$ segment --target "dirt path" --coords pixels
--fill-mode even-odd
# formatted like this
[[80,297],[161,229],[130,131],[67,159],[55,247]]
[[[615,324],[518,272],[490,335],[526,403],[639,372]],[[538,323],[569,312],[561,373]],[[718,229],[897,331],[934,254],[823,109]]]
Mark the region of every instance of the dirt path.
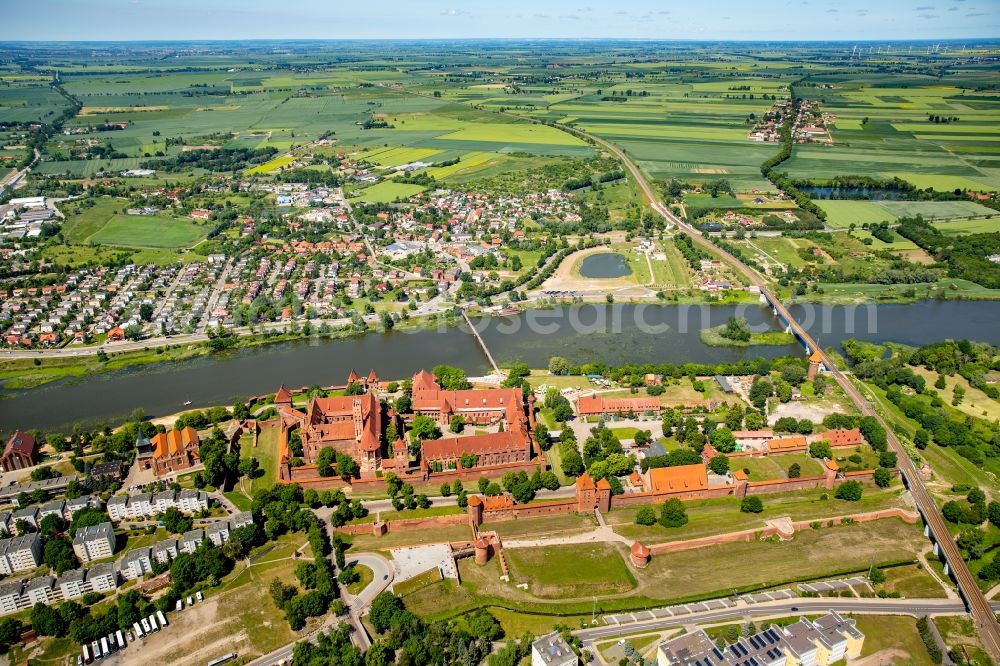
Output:
[[595,528],[590,531],[568,536],[543,537],[534,539],[503,539],[503,545],[505,549],[516,548],[522,548],[602,542],[619,542],[628,546],[632,546],[632,540],[618,534],[609,526]]
[[851,666],[880,666],[893,663],[897,660],[906,661],[911,661],[912,656],[905,651],[893,648],[889,648],[879,651],[868,656],[851,662]]

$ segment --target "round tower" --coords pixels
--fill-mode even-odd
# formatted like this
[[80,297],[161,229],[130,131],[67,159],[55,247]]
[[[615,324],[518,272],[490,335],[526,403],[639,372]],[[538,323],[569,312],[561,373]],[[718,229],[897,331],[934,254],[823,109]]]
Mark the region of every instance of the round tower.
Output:
[[630,552],[630,558],[634,566],[638,568],[645,568],[649,562],[651,553],[649,549],[639,542],[637,541],[633,543]]
[[475,561],[477,565],[484,565],[490,560],[490,544],[485,538],[481,537],[474,542],[475,556]]

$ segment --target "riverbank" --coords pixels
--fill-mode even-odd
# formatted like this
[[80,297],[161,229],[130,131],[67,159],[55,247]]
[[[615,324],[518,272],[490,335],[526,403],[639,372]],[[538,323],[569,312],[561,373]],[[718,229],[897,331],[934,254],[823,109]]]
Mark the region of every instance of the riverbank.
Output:
[[721,334],[726,330],[727,324],[709,328],[704,328],[699,331],[699,339],[706,345],[713,347],[739,347],[762,346],[785,346],[795,344],[795,338],[793,334],[782,331],[768,331],[761,333],[751,333],[750,339],[745,341],[726,338]]
[[[213,350],[210,342],[189,343],[176,346],[165,345],[124,352],[105,351],[104,356],[97,354],[74,356],[41,356],[34,358],[7,359],[0,362],[0,385],[6,390],[30,390],[59,380],[80,378],[89,375],[136,368],[145,365],[184,361],[252,348],[306,340],[329,341],[385,332],[384,328],[368,328],[361,330],[351,327],[345,327],[321,334],[315,331],[315,326],[307,333],[305,329],[297,327],[281,333],[272,332],[232,335],[232,345],[220,351]],[[457,326],[461,320],[449,314],[404,320],[394,325],[392,329],[402,332]]]

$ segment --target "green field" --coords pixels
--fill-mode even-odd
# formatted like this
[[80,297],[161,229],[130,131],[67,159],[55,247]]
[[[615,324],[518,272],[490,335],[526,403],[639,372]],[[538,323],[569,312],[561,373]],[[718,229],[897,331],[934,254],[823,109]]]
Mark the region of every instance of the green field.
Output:
[[296,159],[291,155],[281,155],[269,161],[252,168],[245,170],[246,175],[263,174],[271,173],[291,164]]
[[[812,77],[815,82],[830,82],[833,89],[800,88],[800,94],[820,101],[824,111],[836,115],[837,119],[831,130],[834,146],[805,145],[795,147],[792,158],[780,167],[795,178],[829,179],[839,175],[855,175],[879,178],[901,178],[920,188],[930,187],[939,191],[966,189],[974,191],[996,191],[1000,186],[1000,174],[995,167],[1000,151],[1000,100],[994,97],[970,97],[975,73],[965,71],[950,84],[908,77],[878,77],[844,74]],[[943,124],[930,122],[930,114],[959,118],[954,122]]]
[[364,189],[360,194],[352,199],[352,201],[371,203],[390,203],[399,200],[404,200],[425,190],[424,186],[402,183],[396,183],[389,181],[385,181]]
[[[865,224],[873,224],[881,222],[893,222],[900,218],[920,215],[929,220],[946,220],[960,218],[995,216],[997,212],[972,201],[868,201],[846,200],[818,200],[817,204],[827,213],[827,224],[832,228],[847,229],[853,224],[859,227]],[[985,224],[991,220],[982,220]]]
[[207,230],[188,221],[158,216],[132,216],[116,214],[98,231],[88,238],[87,242],[95,244],[137,248],[172,249],[190,247],[204,238]]
[[635,587],[635,580],[617,549],[613,545],[599,543],[533,548],[506,549],[505,553],[512,570],[512,575],[517,582],[527,582],[533,595],[544,598],[572,598],[625,592]]

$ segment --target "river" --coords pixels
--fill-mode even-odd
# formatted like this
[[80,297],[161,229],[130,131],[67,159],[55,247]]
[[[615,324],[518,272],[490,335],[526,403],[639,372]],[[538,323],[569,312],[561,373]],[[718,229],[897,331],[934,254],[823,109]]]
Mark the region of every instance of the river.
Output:
[[[485,357],[470,333],[462,328],[365,335],[344,339],[289,342],[189,360],[128,369],[57,382],[28,391],[0,390],[0,433],[20,429],[68,430],[75,421],[89,426],[119,422],[137,406],[153,417],[182,411],[185,400],[196,406],[231,403],[234,398],[274,391],[282,382],[292,387],[343,383],[351,368],[365,374],[373,367],[382,378],[400,378],[441,363],[462,367],[472,375],[488,371]],[[707,347],[697,336],[702,327],[724,324],[731,316],[745,316],[751,325],[766,327],[777,324],[769,309],[762,306],[588,305],[525,312],[515,316],[479,320],[477,327],[498,362],[523,361],[534,367],[545,367],[551,355],[563,356],[575,363],[599,361],[614,365],[629,362],[719,362],[759,356],[771,357],[803,353],[799,346],[732,348]],[[920,345],[952,338],[968,338],[1000,345],[1000,305],[984,301],[924,301],[916,303],[861,307],[794,305],[790,310],[824,346],[837,346],[848,337]]]

